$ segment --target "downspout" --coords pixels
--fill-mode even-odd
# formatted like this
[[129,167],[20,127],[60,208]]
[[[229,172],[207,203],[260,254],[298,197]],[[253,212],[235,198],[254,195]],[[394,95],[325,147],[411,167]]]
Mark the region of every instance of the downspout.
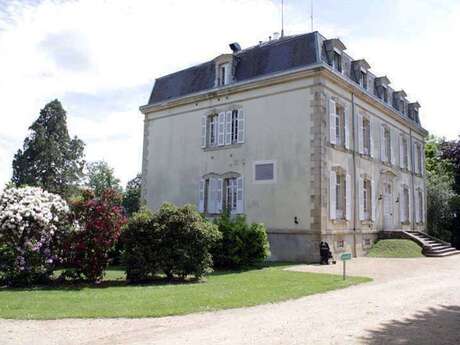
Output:
[[352,142],[353,146],[351,147],[352,151],[353,167],[354,191],[353,206],[353,257],[357,257],[356,233],[357,225],[357,200],[359,200],[359,187],[357,181],[356,170],[357,172],[356,163],[356,152],[355,129],[355,97],[353,91],[351,95],[352,99],[352,114],[351,118],[352,122]]
[[411,181],[412,189],[412,219],[411,223],[412,231],[415,231],[415,211],[416,213],[415,206],[415,184],[414,180],[415,170],[414,155],[412,133],[412,129],[413,128],[409,127],[410,144],[409,153],[410,151],[411,163]]

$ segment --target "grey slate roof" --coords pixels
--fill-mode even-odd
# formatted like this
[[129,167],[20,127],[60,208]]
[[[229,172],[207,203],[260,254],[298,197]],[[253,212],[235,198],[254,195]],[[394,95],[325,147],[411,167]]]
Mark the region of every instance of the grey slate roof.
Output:
[[[234,69],[233,74],[234,82],[240,82],[280,72],[321,63],[331,65],[326,53],[326,44],[328,40],[317,31],[299,35],[285,37],[281,39],[273,40],[239,51],[233,54]],[[215,89],[216,70],[215,59],[202,64],[158,78],[155,82],[148,104],[149,105],[170,100],[202,91]],[[376,84],[383,77],[377,77],[371,72],[367,70],[367,87],[365,91],[379,101],[384,103],[405,118],[412,120],[420,125],[418,113],[418,102],[416,107],[403,96],[404,105],[402,109],[393,102],[393,88],[387,86],[388,98],[387,102],[378,99]],[[351,82],[360,85],[353,76],[352,64],[355,60],[344,52],[342,52],[342,76]]]
[[[315,32],[301,35],[283,38],[282,40],[273,40],[271,42],[245,49],[235,54],[237,60],[234,77],[236,82],[291,69],[316,63],[316,50]],[[210,61],[203,64],[186,69],[157,79],[153,88],[149,102],[151,104],[214,88],[215,70],[216,70],[214,61]]]

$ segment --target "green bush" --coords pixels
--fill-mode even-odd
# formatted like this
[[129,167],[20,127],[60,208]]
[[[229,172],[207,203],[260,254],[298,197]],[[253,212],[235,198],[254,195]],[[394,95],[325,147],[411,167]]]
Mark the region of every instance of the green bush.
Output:
[[154,226],[154,216],[148,209],[141,209],[138,213],[134,213],[123,230],[121,240],[124,249],[123,256],[123,261],[126,267],[126,273],[128,281],[144,281],[149,279],[161,269],[159,256],[160,243],[160,239],[159,227]]
[[123,242],[125,247],[124,256],[124,261],[126,265],[127,277],[130,281],[140,281],[148,279],[157,273],[163,273],[169,278],[178,277],[183,279],[190,275],[198,279],[211,270],[212,266],[212,258],[209,250],[221,238],[216,226],[202,218],[192,205],[187,205],[180,208],[165,202],[157,212],[153,213],[143,210],[132,217],[123,233]]
[[243,215],[232,218],[226,214],[217,218],[215,222],[222,236],[222,240],[217,243],[212,249],[212,253],[215,267],[220,268],[238,268],[252,266],[260,264],[270,255],[269,248],[269,244],[266,229],[264,225],[254,223],[250,225],[246,223],[246,219]]

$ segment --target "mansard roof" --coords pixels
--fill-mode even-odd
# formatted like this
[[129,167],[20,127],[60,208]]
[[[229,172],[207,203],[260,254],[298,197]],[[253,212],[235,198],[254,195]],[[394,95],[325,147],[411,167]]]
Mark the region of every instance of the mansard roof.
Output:
[[[304,34],[284,37],[266,42],[260,42],[258,45],[241,50],[236,50],[228,55],[232,63],[232,83],[243,82],[277,73],[315,65],[329,66],[333,70],[332,60],[327,56],[331,48],[340,50],[342,68],[338,71],[341,76],[357,87],[365,88],[363,91],[394,110],[407,119],[420,123],[418,119],[413,119],[404,111],[410,102],[405,99],[405,94],[400,94],[406,104],[402,107],[395,107],[393,93],[399,92],[389,86],[390,81],[386,76],[378,77],[369,71],[370,66],[364,59],[356,60],[345,53],[346,47],[339,39],[327,39],[318,32],[313,32]],[[167,101],[200,92],[209,91],[221,86],[216,85],[216,76],[218,59],[212,60],[156,79],[149,101],[148,105]],[[362,68],[367,72],[367,83],[360,86],[354,77],[356,67]],[[376,92],[379,85],[387,86],[388,97],[383,101]]]

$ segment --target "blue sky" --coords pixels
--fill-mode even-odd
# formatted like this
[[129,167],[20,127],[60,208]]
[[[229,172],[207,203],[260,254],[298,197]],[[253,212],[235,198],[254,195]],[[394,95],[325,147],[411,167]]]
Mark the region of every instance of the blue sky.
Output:
[[[140,171],[142,147],[142,117],[138,110],[139,106],[146,103],[155,78],[182,68],[211,59],[229,50],[228,43],[238,41],[244,48],[266,39],[274,32],[280,31],[280,0],[198,0],[194,1],[172,0],[155,1],[147,0],[0,0],[0,86],[2,123],[0,127],[0,185],[10,179],[12,156],[20,147],[30,125],[45,104],[55,98],[60,99],[67,111],[70,132],[86,141],[87,160],[107,160],[124,183]],[[315,28],[328,37],[340,37],[347,46],[347,52],[356,58],[366,58],[375,73],[388,75],[394,88],[404,88],[412,100],[418,100],[422,106],[421,115],[424,127],[436,135],[456,138],[460,133],[460,117],[453,102],[457,97],[457,82],[460,78],[456,60],[460,53],[457,43],[460,32],[460,3],[456,1],[410,0],[316,0],[314,4]],[[310,0],[285,0],[285,30],[288,35],[310,31]]]

